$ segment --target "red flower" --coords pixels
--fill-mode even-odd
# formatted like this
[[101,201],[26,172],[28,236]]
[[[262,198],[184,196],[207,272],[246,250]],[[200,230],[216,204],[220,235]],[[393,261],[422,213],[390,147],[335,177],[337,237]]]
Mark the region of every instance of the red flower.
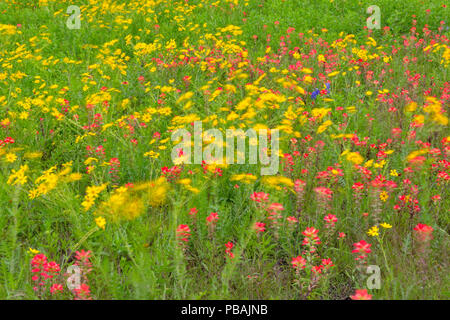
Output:
[[318,230],[313,227],[311,227],[307,228],[305,231],[304,230],[302,234],[306,236],[307,237],[312,237],[312,238],[316,237],[319,231],[320,230]]
[[366,258],[367,256],[366,254],[371,252],[371,244],[370,244],[363,240],[359,241],[361,242],[355,243],[352,245],[356,248],[351,252],[353,253],[357,253],[362,254],[356,258],[354,259],[357,260],[362,260]]
[[294,188],[297,193],[299,193],[303,191],[304,191],[305,185],[306,187],[306,182],[303,181],[299,179],[298,178],[295,182]]
[[329,258],[327,259],[322,259],[322,264],[324,268],[329,268],[333,266],[334,266],[334,265],[331,259]]
[[425,242],[429,241],[433,239],[433,237],[432,233],[434,229],[432,227],[425,224],[418,223],[414,229],[416,237],[419,241]]
[[56,283],[52,285],[50,289],[51,294],[54,294],[59,292],[60,294],[63,290],[63,286],[60,284],[56,284]]
[[56,262],[52,261],[51,262],[44,264],[44,271],[46,272],[55,273],[59,271],[60,271],[60,266]]
[[191,208],[189,212],[189,215],[195,217],[197,215],[198,211],[195,207],[193,208]]
[[38,254],[34,256],[31,262],[32,265],[34,266],[38,266],[46,263],[47,261],[47,257],[43,254]]
[[278,203],[272,203],[268,208],[269,211],[280,211],[284,210],[284,206],[283,208],[282,204]]
[[269,195],[263,192],[254,192],[250,197],[251,200],[257,202],[264,202],[268,200],[268,197]]
[[80,261],[87,262],[90,257],[91,257],[91,251],[85,251],[84,249],[80,251],[76,251],[76,255],[75,258]]
[[322,273],[323,266],[321,265],[317,266],[313,266],[311,270],[314,274],[318,274]]
[[219,217],[217,213],[216,212],[212,212],[206,219],[207,220],[207,224],[214,224],[218,221]]
[[332,198],[333,191],[331,189],[324,187],[318,187],[313,190],[317,193],[317,194],[327,198],[330,199]]
[[353,295],[349,297],[353,300],[370,300],[372,299],[372,295],[368,294],[367,290],[365,289],[357,289],[354,295]]
[[333,227],[338,220],[336,216],[331,214],[328,214],[328,215],[324,217],[325,222],[330,226]]
[[439,195],[435,195],[430,198],[435,202],[437,202],[441,200],[441,196]]
[[310,252],[313,252],[317,249],[313,246],[320,244],[320,239],[317,235],[319,231],[313,227],[308,227],[302,234],[306,236],[305,237],[302,243],[303,246],[309,245],[310,247],[311,245]]
[[176,236],[180,241],[184,242],[188,242],[189,240],[190,233],[191,231],[188,225],[180,224],[182,225],[179,225],[176,231]]
[[225,253],[226,251],[226,255],[230,257],[232,260],[235,256],[231,251],[234,246],[232,242],[229,242],[225,244],[226,248]]
[[264,232],[265,230],[265,223],[257,222],[256,222],[253,228],[257,231],[255,232]]
[[300,268],[304,269],[307,261],[303,257],[299,256],[293,258],[292,259],[291,263],[294,268]]
[[298,222],[298,219],[293,216],[290,216],[286,218],[287,220],[290,224],[294,224]]
[[90,296],[90,289],[88,285],[83,283],[84,284],[81,284],[79,288],[73,290],[76,296],[75,300],[89,300],[93,299]]
[[364,184],[360,182],[357,182],[353,184],[352,188],[355,192],[359,192],[363,190],[364,188]]

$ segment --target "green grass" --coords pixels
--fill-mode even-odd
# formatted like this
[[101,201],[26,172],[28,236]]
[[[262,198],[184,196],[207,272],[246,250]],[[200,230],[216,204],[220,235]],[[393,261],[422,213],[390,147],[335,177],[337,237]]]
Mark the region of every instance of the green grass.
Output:
[[[367,263],[381,267],[381,288],[369,290],[374,299],[449,299],[449,204],[448,180],[437,183],[438,172],[448,172],[448,147],[441,141],[449,136],[448,125],[438,124],[426,110],[425,91],[441,100],[442,116],[448,115],[449,62],[444,53],[449,47],[448,10],[443,1],[256,1],[45,1],[5,1],[0,2],[0,141],[11,136],[16,142],[0,146],[0,299],[71,299],[75,296],[67,288],[63,274],[75,261],[76,250],[91,250],[92,269],[87,281],[94,299],[343,299],[366,287],[366,275],[358,271],[352,244],[364,240],[372,244]],[[201,165],[184,165],[180,178],[188,178],[198,194],[175,182],[168,183],[168,190],[159,195],[153,186],[141,191],[129,191],[125,203],[114,203],[110,197],[118,187],[132,182],[135,186],[157,180],[163,166],[172,167],[170,135],[175,128],[190,128],[191,118],[177,125],[172,119],[194,114],[203,121],[203,128],[250,128],[259,123],[272,129],[280,128],[280,147],[283,153],[294,153],[290,139],[297,138],[300,152],[291,173],[280,166],[280,175],[307,182],[300,209],[292,186],[278,189],[264,183],[259,165],[229,165],[220,176],[203,172]],[[378,174],[397,183],[386,202],[370,197],[366,189],[359,204],[354,200],[352,185],[359,181],[369,184],[341,152],[348,149],[376,163],[378,151],[369,145],[385,143],[389,139],[395,140],[384,150],[395,150],[380,168],[370,167],[373,181]],[[316,227],[322,242],[316,249],[321,258],[331,258],[335,266],[316,283],[308,267],[297,276],[291,265],[292,258],[302,255],[305,228]],[[33,291],[30,248],[38,250],[60,265],[62,272],[53,280],[64,285],[63,294],[39,294]],[[326,213],[335,214],[339,221],[328,235],[314,188],[319,186],[316,175],[339,162],[344,175],[323,184],[335,192]],[[283,204],[283,222],[277,237],[264,213],[249,197],[260,190],[270,194],[270,202]],[[377,45],[367,45],[366,8],[376,4],[381,10],[381,29],[369,32]],[[406,174],[408,155],[422,148],[416,141],[431,143],[423,165]],[[422,254],[413,229],[419,222],[433,227],[433,239]],[[48,192],[33,199],[28,194],[42,183],[37,179],[54,166],[55,186],[47,185]],[[81,30],[67,29],[67,6],[75,4],[82,8]],[[410,217],[408,210],[394,210],[402,194],[417,199],[420,210]],[[83,208],[87,187],[109,183],[88,211]],[[181,224],[188,224],[192,233],[184,251],[177,245],[176,228]],[[257,99],[268,89],[287,99],[258,107]],[[25,185],[6,183],[12,172],[27,164]],[[302,114],[315,108],[330,108],[330,112],[315,123]],[[368,229],[385,221],[394,227],[379,230],[383,245],[367,234]],[[133,219],[116,218],[141,200],[143,207]],[[360,141],[368,136],[367,145],[354,145],[350,139],[335,138],[331,135],[356,133]],[[233,175],[250,172],[258,178],[250,184],[229,180]],[[205,222],[211,211],[220,214],[215,231],[211,236]],[[332,92],[313,101],[309,95],[315,88],[322,89],[329,80]],[[399,96],[391,105],[376,98],[383,88]],[[308,93],[303,95],[282,83],[288,74]],[[71,161],[71,172],[82,173],[80,181],[57,174]],[[140,43],[161,45],[155,50],[141,56],[135,46]],[[417,20],[416,36],[411,47],[405,47],[403,40],[411,35],[412,19]],[[192,91],[191,109],[176,101],[183,93]],[[345,51],[332,44],[352,33],[356,42],[346,41]],[[367,66],[354,62],[363,46],[367,51]],[[235,92],[223,92],[209,102],[216,88],[234,85]],[[426,115],[423,128],[411,128],[415,115]],[[95,114],[101,114],[100,127],[86,134]],[[302,159],[319,140],[324,142],[323,150]],[[110,173],[110,158],[120,159],[117,177]],[[252,229],[255,221],[265,222],[267,230],[259,235]],[[418,109],[407,113],[406,95],[418,104]],[[106,230],[98,229],[94,219],[99,216],[106,217]],[[311,68],[315,83],[306,82],[302,68]],[[241,111],[235,107],[247,97],[253,98],[250,106]],[[232,260],[225,255],[225,244],[230,241],[234,244]],[[401,183],[407,177],[419,190],[413,193]],[[300,220],[292,230],[287,226],[286,217],[295,216]],[[423,76],[414,86],[405,71]],[[190,62],[169,68],[170,63],[184,61],[179,55],[190,56]],[[321,134],[316,130],[326,119],[333,123]],[[95,101],[93,111],[85,106],[101,93],[109,93]],[[192,207],[198,208],[196,223],[188,213]],[[424,47],[438,43],[433,53],[424,53]],[[219,30],[231,25],[240,27],[239,32]],[[401,138],[394,138],[392,128],[402,128]],[[160,153],[156,159],[143,155],[149,150]],[[326,67],[318,63],[319,54],[326,56]],[[173,49],[165,48],[172,38],[177,46]],[[289,51],[298,51],[303,57],[295,59]],[[155,132],[161,133],[161,139],[152,144]],[[102,156],[94,150],[101,145],[106,153]],[[433,157],[431,148],[438,148],[442,154]],[[8,163],[7,154],[15,154],[18,158]],[[258,85],[254,83],[263,72],[266,76]],[[331,71],[341,71],[337,76],[326,77]],[[62,110],[65,98],[69,104],[67,112]],[[226,119],[233,110],[239,118]],[[40,152],[37,158],[26,156],[31,152]],[[18,26],[10,33],[3,26]],[[314,289],[307,293],[306,287],[314,282]],[[405,65],[404,58],[418,58]],[[338,232],[345,232],[345,238],[338,240]],[[432,34],[423,35],[425,24]],[[388,64],[382,60],[385,56],[393,58]],[[441,201],[433,202],[434,195],[440,195]],[[394,168],[401,176],[389,175]],[[97,158],[88,164],[84,161],[90,157]],[[86,174],[87,165],[96,167]],[[247,76],[240,79],[237,69]],[[311,141],[300,142],[310,134]],[[191,76],[189,85],[182,79]],[[414,129],[416,137],[407,138]],[[372,79],[381,79],[378,87]],[[299,289],[298,278],[305,284]],[[294,100],[299,96],[305,105]],[[315,257],[314,266],[322,263]],[[415,47],[420,38],[424,44]]]

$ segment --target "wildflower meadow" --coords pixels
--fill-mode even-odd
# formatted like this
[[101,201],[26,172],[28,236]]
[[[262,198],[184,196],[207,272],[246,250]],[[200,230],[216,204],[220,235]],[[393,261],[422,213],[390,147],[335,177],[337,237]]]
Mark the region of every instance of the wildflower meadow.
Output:
[[15,300],[167,300],[237,299],[242,300],[433,300],[450,299],[449,225],[450,221],[450,141],[449,118],[450,96],[450,11],[448,1],[340,0],[0,0],[0,299]]

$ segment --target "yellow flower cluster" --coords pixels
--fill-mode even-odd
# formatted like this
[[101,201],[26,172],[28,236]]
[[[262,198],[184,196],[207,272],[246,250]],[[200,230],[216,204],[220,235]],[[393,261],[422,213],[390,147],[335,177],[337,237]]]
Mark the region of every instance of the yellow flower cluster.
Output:
[[255,175],[249,174],[235,174],[230,177],[230,181],[240,181],[244,183],[249,184],[254,182],[258,179],[257,178]]
[[7,184],[10,185],[24,185],[27,181],[27,177],[25,174],[29,169],[28,165],[22,165],[19,170],[15,171],[17,170],[12,169],[12,172],[7,181]]
[[364,158],[358,153],[360,152],[351,152],[348,150],[344,150],[346,151],[342,152],[341,156],[345,156],[346,159],[354,164],[356,164],[360,165],[364,160]]
[[129,192],[126,187],[121,187],[112,192],[108,199],[100,204],[98,209],[95,214],[97,215],[101,214],[107,217],[113,221],[117,221],[122,219],[131,220],[137,217],[142,213],[144,209],[144,205],[143,201],[139,197],[133,196],[132,192]]
[[285,187],[292,188],[294,185],[293,181],[289,178],[284,176],[264,176],[261,180],[262,183],[274,188],[277,190],[282,190],[284,186]]
[[[123,220],[132,220],[138,217],[145,212],[147,206],[152,207],[158,207],[162,205],[166,202],[167,194],[171,186],[163,176],[154,181],[141,183],[129,188],[123,186],[114,190],[105,201],[101,202],[94,214],[98,216],[103,216],[111,221],[115,222]],[[192,188],[189,183],[191,181],[184,181],[187,188]]]
[[84,198],[84,200],[81,204],[83,207],[85,211],[87,211],[94,205],[95,201],[98,197],[101,192],[106,189],[107,183],[97,186],[88,186],[86,190],[86,194]]
[[[413,122],[417,125],[422,125],[429,119],[433,123],[444,126],[448,126],[449,120],[445,114],[445,110],[442,106],[441,102],[437,98],[429,96],[430,97],[426,97],[426,104],[420,109],[426,114],[415,114],[413,117]],[[415,112],[418,108],[417,102],[410,102],[404,109],[405,113],[410,113]]]
[[[369,229],[367,233],[369,236],[373,236],[378,237],[379,235],[380,229],[375,225]],[[381,227],[385,229],[389,229],[393,226],[385,222],[384,222],[380,224]]]
[[69,162],[62,165],[63,168],[58,172],[56,170],[58,166],[54,166],[47,170],[43,172],[43,174],[35,180],[36,187],[30,190],[29,191],[28,196],[30,199],[34,199],[40,196],[48,193],[52,190],[55,189],[59,182],[67,182],[76,181],[81,179],[81,174],[77,173],[72,173],[72,162]]

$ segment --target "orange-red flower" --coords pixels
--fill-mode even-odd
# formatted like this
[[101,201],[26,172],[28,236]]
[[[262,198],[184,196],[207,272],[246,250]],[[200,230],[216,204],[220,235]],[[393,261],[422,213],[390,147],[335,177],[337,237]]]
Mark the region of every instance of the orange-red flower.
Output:
[[292,258],[292,259],[291,263],[293,267],[297,269],[300,268],[304,269],[306,266],[306,259],[305,259],[299,255],[299,256]]
[[226,250],[225,251],[227,256],[231,259],[233,259],[235,257],[234,253],[231,252],[231,251],[234,246],[232,242],[229,242],[225,244],[226,248]]
[[426,242],[431,240],[434,238],[433,237],[432,233],[434,229],[432,227],[425,224],[418,223],[413,230],[415,231],[415,236],[418,240],[422,242]]
[[355,248],[352,252],[353,253],[362,253],[360,252],[370,253],[371,251],[370,246],[371,248],[371,244],[368,243],[364,240],[360,240],[362,241],[353,244]]
[[284,210],[284,206],[283,208],[282,204],[278,203],[273,203],[269,205],[268,210],[271,211],[280,211]]
[[319,231],[320,230],[318,230],[313,227],[308,227],[310,228],[306,228],[306,230],[301,233],[307,237],[312,237],[312,238],[316,237]]
[[177,237],[179,241],[186,242],[188,242],[191,235],[190,233],[191,231],[188,225],[180,224],[182,225],[179,225],[176,231],[176,237]]
[[365,289],[357,289],[355,292],[355,294],[349,297],[353,300],[370,300],[372,299],[372,295],[368,294],[367,290]]
[[250,197],[251,200],[257,202],[264,202],[268,200],[268,197],[269,195],[263,192],[254,192]]
[[255,232],[264,232],[265,230],[265,223],[257,222],[256,222],[253,228],[257,231]]
[[360,254],[359,256],[354,259],[356,260],[363,260],[367,257],[367,253],[370,253],[371,251],[370,246],[371,248],[371,244],[368,243],[364,240],[360,240],[362,241],[353,244],[354,248],[355,249],[351,252]]
[[218,221],[219,217],[218,214],[219,213],[213,212],[205,219],[207,220],[207,224],[214,224]]

